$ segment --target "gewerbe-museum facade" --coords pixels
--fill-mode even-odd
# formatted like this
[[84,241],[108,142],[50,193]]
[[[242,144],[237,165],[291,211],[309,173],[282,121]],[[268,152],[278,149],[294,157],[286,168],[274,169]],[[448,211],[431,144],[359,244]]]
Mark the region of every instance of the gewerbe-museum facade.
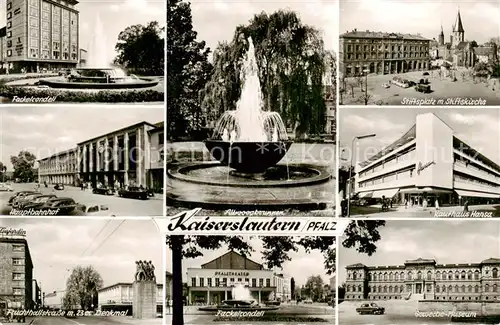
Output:
[[490,258],[479,263],[459,264],[437,264],[436,260],[419,258],[415,260],[407,260],[404,265],[390,266],[367,266],[360,263],[352,265],[346,267],[347,275],[345,300],[361,300],[365,299],[374,300],[404,299],[421,300],[442,300],[495,301],[500,300],[500,277],[499,273],[500,267],[500,258]]
[[415,205],[421,205],[424,199],[434,206],[434,200],[438,199],[440,205],[456,205],[466,200],[470,203],[488,203],[493,204],[500,201],[500,166],[455,136],[453,129],[433,113],[417,114],[415,125],[402,137],[367,160],[356,165],[355,190],[360,198],[393,199],[400,202],[410,202]]
[[286,300],[291,299],[290,281],[282,274],[276,274],[271,270],[265,269],[263,265],[253,261],[233,251],[229,252],[207,263],[201,265],[201,268],[187,268],[188,304],[215,305],[220,304],[222,301],[234,299],[241,300],[248,300],[252,299],[259,303],[271,300]]

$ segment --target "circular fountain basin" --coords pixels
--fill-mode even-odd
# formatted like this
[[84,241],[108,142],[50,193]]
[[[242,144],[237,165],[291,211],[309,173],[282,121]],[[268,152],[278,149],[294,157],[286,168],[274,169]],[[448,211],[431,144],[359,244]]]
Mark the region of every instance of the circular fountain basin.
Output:
[[204,143],[213,158],[225,165],[230,167],[241,173],[263,173],[270,167],[276,165],[285,155],[292,145],[292,141],[260,142],[231,142],[219,140],[206,140]]
[[257,311],[268,311],[277,310],[280,308],[277,306],[258,306],[244,307],[222,306],[207,306],[205,307],[201,307],[197,310],[201,311],[216,312],[220,310],[221,311],[244,311],[248,312]]

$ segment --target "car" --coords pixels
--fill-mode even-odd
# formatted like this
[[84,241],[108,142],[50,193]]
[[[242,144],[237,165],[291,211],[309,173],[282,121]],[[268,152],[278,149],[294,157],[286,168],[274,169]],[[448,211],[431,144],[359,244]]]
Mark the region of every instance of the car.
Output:
[[17,208],[21,208],[24,204],[29,202],[40,196],[41,196],[44,194],[37,192],[33,193],[32,193],[21,196],[18,196],[12,203],[12,207]]
[[304,299],[304,304],[312,304],[313,303],[312,299],[306,299],[305,301]]
[[429,76],[429,72],[425,72],[424,71],[423,76]]
[[128,188],[124,188],[119,190],[118,193],[119,196],[125,198],[132,198],[145,200],[149,197],[148,193],[149,192],[144,189],[139,187],[133,186],[129,186]]
[[375,303],[363,303],[360,307],[356,308],[356,312],[361,315],[367,314],[378,315],[383,315],[385,312],[385,308],[379,306]]
[[54,184],[54,189],[57,190],[64,190],[65,186],[64,188],[64,184],[59,183],[55,185]]
[[13,191],[13,189],[11,185],[7,183],[0,183],[0,192],[9,192]]
[[50,200],[57,198],[57,196],[53,194],[48,194],[50,195],[43,195],[36,197],[32,200],[28,202],[23,202],[19,207],[19,208],[24,209],[40,209],[44,204]]
[[95,216],[108,216],[115,217],[115,215],[110,212],[109,208],[105,205],[95,203],[92,203],[88,204],[78,204],[77,209],[86,215]]
[[415,88],[416,91],[424,93],[429,93],[431,92],[431,88],[430,85],[428,85],[420,83],[421,84],[416,85]]
[[384,83],[381,85],[385,88],[390,88],[390,84],[388,83]]
[[8,205],[11,206],[16,199],[27,194],[37,193],[34,191],[20,191],[18,192],[17,192],[12,196],[9,198]]
[[40,209],[45,211],[50,210],[58,210],[56,215],[67,215],[75,210],[77,206],[76,202],[71,198],[67,197],[64,197],[60,198],[56,198],[48,200]]
[[92,192],[95,194],[109,195],[113,195],[115,192],[116,191],[112,188],[105,186],[100,186],[102,187],[97,187],[93,188]]

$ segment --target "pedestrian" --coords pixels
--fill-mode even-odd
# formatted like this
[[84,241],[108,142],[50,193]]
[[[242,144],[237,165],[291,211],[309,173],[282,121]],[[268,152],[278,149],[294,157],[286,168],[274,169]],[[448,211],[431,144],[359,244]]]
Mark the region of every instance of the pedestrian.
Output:
[[423,199],[423,203],[422,204],[424,209],[426,209],[428,205],[428,203],[427,199]]
[[170,306],[170,299],[167,299],[166,302],[166,313],[169,314],[171,313]]
[[463,212],[469,212],[469,211],[468,207],[469,203],[467,199],[464,204],[464,208]]
[[438,210],[439,210],[439,202],[437,198],[435,200],[435,209]]
[[341,213],[343,217],[346,217],[348,212],[347,211],[347,199],[343,199],[341,202]]

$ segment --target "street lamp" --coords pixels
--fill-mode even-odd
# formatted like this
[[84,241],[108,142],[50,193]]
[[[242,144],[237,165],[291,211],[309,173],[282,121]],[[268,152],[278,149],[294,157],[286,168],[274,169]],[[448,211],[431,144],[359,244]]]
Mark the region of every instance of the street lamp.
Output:
[[357,136],[353,138],[352,142],[351,151],[351,161],[349,169],[348,186],[348,195],[347,200],[348,198],[347,205],[347,217],[350,217],[350,208],[351,192],[352,184],[351,186],[352,171],[354,164],[353,160],[354,156],[354,145],[356,140],[360,140],[368,138],[374,137],[377,135],[375,134],[369,134],[367,135]]
[[368,99],[367,86],[367,79],[368,73],[371,71],[368,69],[364,69],[363,71],[365,75],[365,97],[364,102],[365,100],[365,105],[369,104],[368,103]]

